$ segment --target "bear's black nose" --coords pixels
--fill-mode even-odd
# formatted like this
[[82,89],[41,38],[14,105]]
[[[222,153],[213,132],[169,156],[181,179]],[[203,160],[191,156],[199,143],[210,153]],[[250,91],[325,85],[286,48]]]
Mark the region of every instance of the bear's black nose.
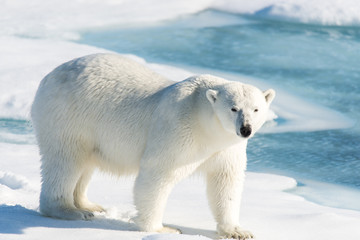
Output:
[[241,126],[240,131],[241,135],[244,137],[249,137],[251,134],[252,130],[250,125],[244,125],[246,126]]

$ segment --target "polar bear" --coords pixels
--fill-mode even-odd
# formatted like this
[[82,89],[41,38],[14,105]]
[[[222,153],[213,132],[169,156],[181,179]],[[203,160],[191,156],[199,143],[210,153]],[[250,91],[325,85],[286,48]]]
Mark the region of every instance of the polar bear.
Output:
[[207,181],[207,193],[210,207],[217,222],[217,229],[220,236],[242,239],[252,238],[252,234],[239,226],[239,209],[246,165],[246,148],[248,140],[265,122],[269,106],[275,95],[274,90],[270,89],[264,92],[253,86],[229,81],[210,75],[202,75],[191,77],[180,82],[172,82],[132,60],[116,54],[96,54],[79,58],[63,64],[52,71],[41,82],[32,106],[31,115],[41,155],[41,168],[42,182],[40,198],[40,212],[47,216],[64,219],[91,219],[94,211],[105,211],[102,207],[89,201],[86,195],[87,187],[93,172],[96,168],[119,175],[137,174],[134,189],[134,201],[137,211],[134,221],[141,231],[177,232],[178,230],[163,226],[162,219],[167,198],[173,186],[181,180],[196,171],[202,173]]

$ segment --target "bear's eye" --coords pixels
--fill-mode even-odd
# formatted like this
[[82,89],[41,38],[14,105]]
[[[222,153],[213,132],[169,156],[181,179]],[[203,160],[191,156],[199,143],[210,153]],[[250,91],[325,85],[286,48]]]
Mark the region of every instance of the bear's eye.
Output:
[[234,107],[230,110],[233,112],[238,112],[238,109]]
[[254,109],[254,112],[258,112],[258,109]]

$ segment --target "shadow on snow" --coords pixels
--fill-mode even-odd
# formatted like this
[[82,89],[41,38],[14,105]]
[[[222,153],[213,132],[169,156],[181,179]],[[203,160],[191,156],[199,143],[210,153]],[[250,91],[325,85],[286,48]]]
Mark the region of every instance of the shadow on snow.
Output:
[[[134,223],[113,219],[102,218],[97,216],[92,221],[74,220],[61,220],[42,216],[39,212],[25,208],[19,205],[12,206],[6,205],[0,205],[0,234],[23,234],[26,228],[36,227],[59,228],[69,229],[84,228],[100,229],[122,231],[138,231],[138,229]],[[202,235],[213,239],[216,238],[216,232],[208,230],[192,228],[175,225],[167,225],[169,226],[177,228],[181,230],[183,234],[192,235]]]
[[5,234],[20,234],[24,233],[24,229],[32,227],[38,227],[61,228],[90,228],[111,230],[128,231],[137,231],[136,225],[132,223],[114,219],[99,218],[97,217],[91,221],[75,220],[63,220],[46,217],[42,216],[39,212],[25,208],[19,205],[12,206],[4,205],[0,205],[0,233]]

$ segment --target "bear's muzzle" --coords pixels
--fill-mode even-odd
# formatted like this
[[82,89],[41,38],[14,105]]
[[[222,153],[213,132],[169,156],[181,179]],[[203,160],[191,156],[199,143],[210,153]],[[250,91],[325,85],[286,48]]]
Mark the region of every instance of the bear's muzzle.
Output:
[[250,136],[252,132],[252,130],[251,126],[247,124],[248,125],[242,125],[240,129],[240,132],[241,136],[245,137],[246,138]]

